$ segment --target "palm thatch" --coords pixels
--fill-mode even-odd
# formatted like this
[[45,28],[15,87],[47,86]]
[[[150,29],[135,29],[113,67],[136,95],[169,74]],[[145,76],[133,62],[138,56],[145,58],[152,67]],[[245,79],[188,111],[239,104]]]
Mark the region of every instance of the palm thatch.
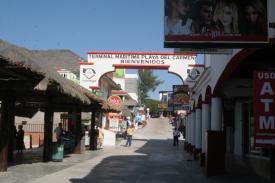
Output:
[[106,101],[104,101],[101,103],[102,109],[103,111],[108,112],[121,112],[121,109],[117,107],[116,106],[111,104]]
[[131,112],[128,108],[127,106],[123,105],[122,106],[121,113],[122,111],[122,116],[126,117],[131,116]]
[[62,77],[46,64],[43,64],[42,57],[37,52],[33,52],[25,48],[15,46],[0,40],[0,55],[11,63],[19,67],[22,67],[41,74],[45,77],[35,88],[37,90],[51,92],[59,92],[66,95],[77,98],[82,102],[86,104],[90,104],[93,102],[101,102],[101,100],[96,96],[90,93],[88,97],[87,94],[89,91],[69,80]]

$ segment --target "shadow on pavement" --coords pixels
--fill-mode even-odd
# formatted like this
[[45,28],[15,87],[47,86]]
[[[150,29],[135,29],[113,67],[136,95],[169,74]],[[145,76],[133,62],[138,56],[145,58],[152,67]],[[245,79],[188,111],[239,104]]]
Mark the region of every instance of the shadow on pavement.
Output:
[[[237,172],[227,172],[222,175],[210,177],[206,177],[204,173],[204,168],[200,167],[199,161],[189,161],[192,157],[191,155],[186,153],[183,149],[183,144],[182,140],[179,147],[174,147],[172,144],[172,140],[147,140],[147,142],[133,153],[128,155],[112,156],[104,159],[91,170],[89,174],[82,178],[69,179],[72,183],[95,182],[97,183],[106,182],[114,183],[119,182],[140,182],[144,183],[149,182],[155,182],[160,183],[164,182],[175,183],[217,183],[221,182],[236,183],[242,183],[246,182],[253,183],[269,183],[266,181],[246,170]],[[119,147],[117,148],[125,149],[125,147]],[[135,144],[136,140],[132,143]]]

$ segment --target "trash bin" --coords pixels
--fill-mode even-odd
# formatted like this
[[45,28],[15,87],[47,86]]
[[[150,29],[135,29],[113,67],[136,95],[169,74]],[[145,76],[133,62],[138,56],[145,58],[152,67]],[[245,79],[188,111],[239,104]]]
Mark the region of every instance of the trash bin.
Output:
[[52,161],[59,161],[59,162],[63,161],[64,151],[64,144],[62,143],[53,143],[53,148],[52,157]]

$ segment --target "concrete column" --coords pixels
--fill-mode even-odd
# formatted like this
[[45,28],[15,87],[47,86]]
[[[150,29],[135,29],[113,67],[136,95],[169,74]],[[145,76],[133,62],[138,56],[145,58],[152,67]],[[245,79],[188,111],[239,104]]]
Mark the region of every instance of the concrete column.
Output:
[[237,155],[242,155],[243,153],[243,148],[242,144],[243,141],[242,136],[243,138],[243,134],[242,117],[243,119],[242,112],[242,103],[238,102],[236,102],[234,107],[234,111],[235,117],[234,116],[235,125],[234,123],[235,128],[234,133],[234,154]]
[[211,102],[211,130],[217,131],[221,131],[222,129],[222,102],[221,98],[217,97],[212,97]]
[[195,134],[196,138],[195,136],[196,142],[196,149],[201,149],[202,147],[202,112],[200,108],[197,108],[195,114],[197,115],[195,116],[196,122],[196,136]]
[[196,113],[194,112],[192,112],[191,115],[192,130],[192,145],[195,146],[196,144]]
[[191,118],[191,114],[188,114],[187,119],[188,123],[187,121],[188,125],[188,143],[190,143],[190,145],[192,141],[191,132],[192,127]]
[[203,103],[205,104],[202,104],[202,153],[205,153],[206,142],[205,135],[207,130],[210,130],[210,106],[211,105]]
[[188,142],[188,126],[189,126],[188,122],[188,118],[189,117],[185,116],[185,141]]
[[192,123],[192,121],[193,115],[191,111],[189,120],[190,122],[190,128],[191,126],[190,131],[190,142],[192,146],[193,144],[193,133],[194,123]]

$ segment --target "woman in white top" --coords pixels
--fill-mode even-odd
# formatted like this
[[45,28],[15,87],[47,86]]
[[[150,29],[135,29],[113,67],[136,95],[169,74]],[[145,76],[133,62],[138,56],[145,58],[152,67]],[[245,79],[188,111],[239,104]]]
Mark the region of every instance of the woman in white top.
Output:
[[175,127],[173,131],[173,144],[174,146],[178,146],[179,142],[178,138],[180,137],[180,133],[177,127]]

